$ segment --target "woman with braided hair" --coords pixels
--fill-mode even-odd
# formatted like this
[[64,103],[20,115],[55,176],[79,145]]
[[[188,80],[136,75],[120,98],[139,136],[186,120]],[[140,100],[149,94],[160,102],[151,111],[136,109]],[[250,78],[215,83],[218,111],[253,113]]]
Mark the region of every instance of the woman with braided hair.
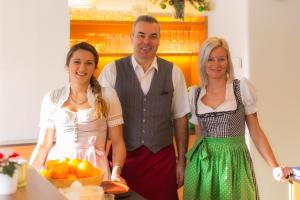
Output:
[[[44,164],[46,160],[55,159],[76,158],[85,159],[105,172],[104,181],[109,179],[124,182],[126,181],[120,176],[122,167],[125,161],[126,153],[122,130],[123,119],[120,102],[114,89],[101,86],[93,75],[98,63],[99,58],[97,52],[93,46],[85,42],[74,45],[68,52],[66,62],[66,66],[69,76],[69,85],[52,91],[45,95],[42,105],[40,123],[40,135],[36,146],[31,156],[30,162],[36,169],[40,169]],[[107,137],[107,132],[113,146],[112,173],[110,173],[108,162],[106,157],[105,148]],[[54,137],[56,142],[54,143]]]

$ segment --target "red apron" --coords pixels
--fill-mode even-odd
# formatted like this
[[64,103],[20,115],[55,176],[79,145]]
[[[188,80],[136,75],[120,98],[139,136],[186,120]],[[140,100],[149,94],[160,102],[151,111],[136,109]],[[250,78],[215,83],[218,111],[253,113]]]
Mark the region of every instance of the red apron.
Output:
[[127,182],[130,188],[144,197],[149,200],[178,200],[177,190],[176,175],[176,162],[174,148],[172,144],[162,149],[156,153],[152,153],[149,149],[143,146],[133,151],[127,151],[127,156],[125,164],[122,171],[122,176]]

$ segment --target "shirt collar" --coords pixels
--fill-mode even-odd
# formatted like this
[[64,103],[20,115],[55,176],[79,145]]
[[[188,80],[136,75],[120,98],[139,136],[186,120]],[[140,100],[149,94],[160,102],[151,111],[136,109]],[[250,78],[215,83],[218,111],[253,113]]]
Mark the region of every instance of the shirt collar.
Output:
[[[68,100],[70,93],[70,88],[71,90],[70,83],[68,83],[64,88],[59,101],[59,107],[60,107]],[[92,91],[92,89],[90,85],[89,85],[87,89],[87,94],[88,102],[90,105],[90,106],[94,107],[95,101],[95,97]]]
[[[147,71],[153,68],[154,69],[157,71],[158,71],[157,57],[156,56],[153,60],[153,61],[150,66],[148,70]],[[134,70],[137,71],[135,70],[139,67],[141,67],[138,63],[133,55],[132,54],[131,59],[132,65]]]

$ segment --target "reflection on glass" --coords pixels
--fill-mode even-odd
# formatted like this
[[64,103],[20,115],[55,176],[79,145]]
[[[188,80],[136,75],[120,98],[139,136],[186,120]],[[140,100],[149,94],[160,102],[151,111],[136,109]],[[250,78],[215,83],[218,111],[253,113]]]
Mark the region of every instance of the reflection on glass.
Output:
[[[160,46],[158,50],[159,53],[197,53],[199,49],[199,31],[191,30],[162,30],[160,34]],[[90,32],[85,34],[84,38],[75,38],[77,39],[71,38],[71,45],[78,43],[83,41],[88,42],[94,46],[99,53],[130,53],[132,50],[130,36],[129,34],[119,33],[100,33]]]
[[[131,12],[125,11],[115,11],[99,10],[96,8],[70,8],[69,13],[70,11],[70,19],[73,20],[111,20],[122,21],[126,21],[134,19],[134,17]],[[140,11],[146,14],[147,12],[147,10]]]

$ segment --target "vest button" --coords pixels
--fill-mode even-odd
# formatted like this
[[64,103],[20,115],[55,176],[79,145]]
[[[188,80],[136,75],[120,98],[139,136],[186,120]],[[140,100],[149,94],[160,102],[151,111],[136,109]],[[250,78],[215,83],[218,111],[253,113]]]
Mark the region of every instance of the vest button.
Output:
[[144,102],[146,102],[146,100],[148,99],[144,98]]
[[141,143],[144,144],[144,140],[142,140]]
[[146,109],[143,109],[144,112],[146,112]]
[[147,120],[143,119],[143,123],[145,123],[145,121]]
[[145,130],[142,130],[142,133],[145,133]]

